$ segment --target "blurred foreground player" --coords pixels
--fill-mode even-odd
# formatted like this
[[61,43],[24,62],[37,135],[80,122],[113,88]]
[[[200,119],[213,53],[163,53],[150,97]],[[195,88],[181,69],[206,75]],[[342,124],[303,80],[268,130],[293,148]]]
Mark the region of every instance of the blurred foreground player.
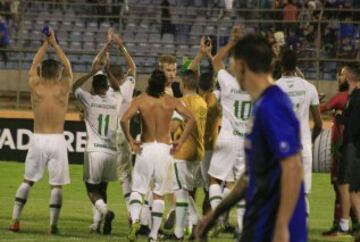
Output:
[[[146,93],[142,94],[133,100],[130,107],[121,120],[121,125],[126,138],[132,149],[137,155],[133,175],[132,192],[130,198],[130,208],[132,221],[132,225],[128,237],[129,241],[135,241],[137,233],[140,228],[140,214],[143,202],[143,196],[146,195],[150,188],[150,182],[153,186],[152,221],[151,231],[149,237],[149,241],[157,241],[158,231],[160,227],[164,209],[164,202],[163,198],[164,192],[168,190],[168,177],[170,173],[172,163],[170,153],[176,153],[189,135],[194,123],[194,120],[190,112],[182,105],[180,101],[166,94],[165,93],[166,77],[162,71],[154,71],[150,77]],[[186,123],[183,133],[179,140],[173,141],[173,149],[171,149],[170,122],[175,110],[185,119]],[[142,120],[142,133],[140,142],[134,140],[130,133],[129,122],[132,117],[139,112]]]
[[235,61],[235,74],[240,86],[249,93],[254,103],[253,110],[245,143],[247,167],[247,173],[239,179],[230,194],[218,205],[216,209],[203,218],[198,227],[197,234],[199,241],[204,241],[208,230],[218,217],[233,206],[246,195],[246,210],[242,235],[240,241],[245,242],[307,242],[306,211],[303,178],[303,174],[300,156],[301,147],[300,132],[300,125],[293,110],[291,101],[279,87],[272,85],[271,75],[272,52],[271,47],[263,37],[256,35],[248,35],[242,39],[235,45],[233,53]]
[[[71,90],[72,80],[72,72],[70,62],[56,41],[54,32],[52,30],[51,33],[44,41],[34,58],[29,74],[29,82],[31,89],[31,95],[32,107],[34,114],[34,134],[31,140],[30,148],[26,158],[24,180],[18,189],[16,193],[15,201],[10,229],[15,232],[20,231],[20,218],[21,212],[26,202],[32,185],[43,177],[44,170],[48,167],[49,177],[49,183],[51,187],[50,206],[50,227],[49,234],[58,234],[58,223],[62,202],[62,185],[70,183],[68,162],[67,147],[65,139],[63,134],[65,117],[67,111],[69,94]],[[60,62],[50,59],[43,61],[49,46],[53,47]]]

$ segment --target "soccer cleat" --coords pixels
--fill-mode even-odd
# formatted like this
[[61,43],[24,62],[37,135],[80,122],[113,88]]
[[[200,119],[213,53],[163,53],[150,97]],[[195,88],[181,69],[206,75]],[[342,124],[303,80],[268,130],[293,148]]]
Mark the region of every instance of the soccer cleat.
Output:
[[183,237],[179,238],[173,233],[169,235],[166,235],[164,238],[164,240],[179,241],[183,241],[184,239]]
[[131,242],[137,241],[136,240],[138,231],[140,230],[141,225],[139,221],[138,221],[134,223],[133,223],[130,229],[130,231],[128,235],[128,240]]
[[19,232],[20,230],[20,222],[18,221],[16,222],[14,222],[10,225],[9,230],[15,232]]
[[55,225],[51,225],[49,230],[49,234],[52,235],[59,235],[60,233],[60,232],[57,226]]
[[224,225],[224,231],[223,231],[224,233],[235,234],[236,232],[236,227],[232,225],[228,222],[227,221]]
[[150,228],[146,225],[141,225],[141,226],[137,234],[137,235],[148,236],[150,233]]
[[95,224],[91,224],[89,227],[90,231],[90,233],[95,233],[100,234],[101,232],[101,225],[99,222],[98,224],[94,223]]
[[166,230],[172,230],[175,224],[175,220],[176,216],[175,209],[173,209],[169,211],[168,215],[163,227]]
[[350,233],[350,231],[345,231],[340,228],[340,226],[334,226],[328,231],[326,231],[322,233],[322,235],[328,237],[344,236],[348,237],[346,236],[351,236]]
[[108,211],[105,216],[104,220],[103,233],[104,235],[108,235],[111,234],[112,228],[112,221],[115,217],[115,215],[112,211]]
[[218,237],[220,233],[224,232],[225,228],[224,224],[220,223],[219,223],[215,225],[213,229],[209,232],[209,237],[212,238],[216,238]]

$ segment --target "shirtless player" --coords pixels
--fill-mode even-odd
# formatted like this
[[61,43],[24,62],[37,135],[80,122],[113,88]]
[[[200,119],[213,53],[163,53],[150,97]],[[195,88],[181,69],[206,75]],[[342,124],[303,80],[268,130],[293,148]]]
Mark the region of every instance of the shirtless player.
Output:
[[[49,183],[51,187],[50,206],[50,227],[49,234],[58,234],[58,222],[62,201],[62,185],[70,184],[67,149],[67,145],[63,134],[65,117],[67,111],[69,94],[71,90],[72,80],[72,72],[70,62],[58,44],[53,31],[51,31],[51,35],[45,40],[35,56],[29,74],[29,82],[31,89],[31,95],[32,107],[34,114],[34,134],[31,140],[30,148],[26,158],[24,179],[16,193],[10,230],[17,232],[20,230],[20,218],[21,212],[27,200],[29,192],[33,184],[42,178],[45,168],[48,167],[49,177]],[[43,60],[48,49],[49,45],[55,50],[60,62],[51,59]]]
[[[172,165],[171,161],[170,152],[175,153],[181,146],[189,135],[194,123],[194,119],[188,110],[176,99],[166,94],[165,93],[166,77],[162,71],[154,71],[150,78],[146,92],[135,99],[128,110],[124,115],[121,121],[121,125],[125,135],[132,149],[137,155],[133,175],[132,192],[130,198],[130,207],[132,222],[131,230],[128,236],[129,241],[136,241],[136,234],[140,227],[140,214],[143,201],[143,196],[149,191],[150,182],[153,183],[152,226],[148,241],[157,241],[158,230],[160,228],[164,207],[163,195],[167,188],[169,171]],[[175,110],[183,117],[186,122],[183,134],[179,140],[173,142],[173,147],[171,150],[170,123]],[[142,126],[141,143],[134,140],[130,134],[129,121],[138,111],[142,119]]]

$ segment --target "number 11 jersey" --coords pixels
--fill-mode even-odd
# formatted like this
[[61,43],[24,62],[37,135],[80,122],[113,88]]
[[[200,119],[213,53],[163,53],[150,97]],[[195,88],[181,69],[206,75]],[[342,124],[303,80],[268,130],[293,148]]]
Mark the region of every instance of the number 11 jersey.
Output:
[[119,119],[118,114],[118,108],[121,104],[123,99],[120,92],[116,91],[112,92],[107,92],[107,94],[101,96],[99,95],[93,95],[87,92],[80,88],[77,88],[74,93],[76,98],[81,102],[84,107],[85,111],[85,121],[87,133],[87,138],[86,151],[88,152],[101,151],[99,152],[115,153],[117,152],[116,145],[116,134],[118,126]]

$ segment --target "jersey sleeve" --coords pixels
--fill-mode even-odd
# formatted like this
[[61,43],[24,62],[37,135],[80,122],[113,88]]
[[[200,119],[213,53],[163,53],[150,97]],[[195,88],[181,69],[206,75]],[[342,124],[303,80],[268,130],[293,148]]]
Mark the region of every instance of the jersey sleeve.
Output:
[[318,93],[316,87],[313,85],[311,83],[309,88],[310,90],[310,105],[313,106],[318,106],[320,103]]
[[234,78],[229,72],[224,69],[222,69],[218,71],[217,78],[220,88],[221,92],[229,92],[230,90],[234,85],[234,84],[236,85],[238,84],[234,83]]
[[123,97],[125,101],[130,103],[132,99],[133,94],[135,87],[135,78],[132,76],[128,76],[125,80],[123,84],[120,86],[120,90]]
[[74,92],[75,97],[80,101],[83,105],[88,106],[90,102],[91,96],[91,94],[85,91],[81,88],[77,88]]
[[285,159],[291,156],[297,154],[301,150],[300,127],[299,123],[293,111],[289,102],[289,105],[280,104],[275,107],[270,105],[264,105],[260,113],[262,122],[262,129],[265,134],[268,146],[270,147],[271,152],[273,152],[276,159],[281,160]]

